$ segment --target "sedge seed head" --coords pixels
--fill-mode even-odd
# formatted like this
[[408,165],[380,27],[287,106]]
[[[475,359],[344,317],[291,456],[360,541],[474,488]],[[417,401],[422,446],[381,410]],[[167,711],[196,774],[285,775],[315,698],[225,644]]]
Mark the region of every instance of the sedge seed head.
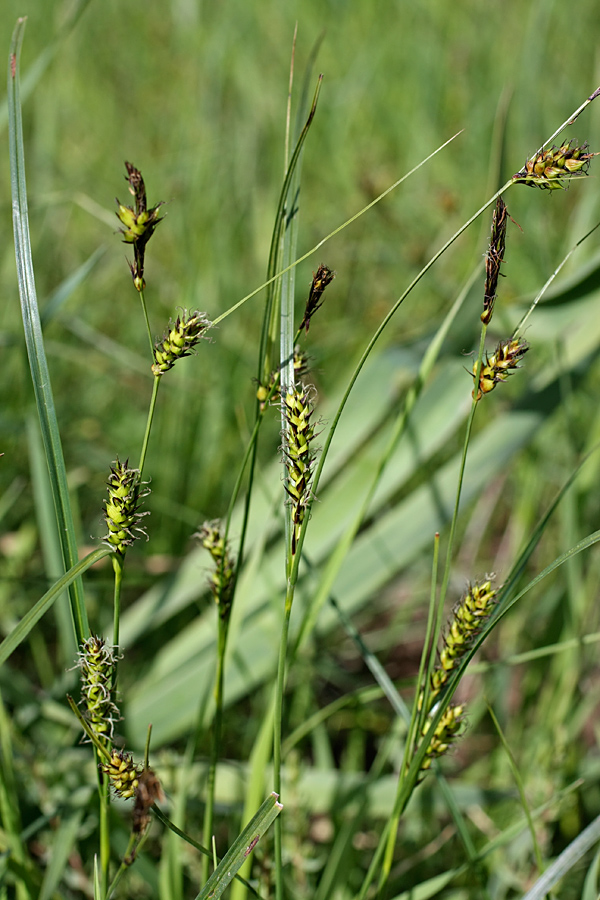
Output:
[[292,511],[292,555],[296,552],[297,541],[311,495],[311,484],[316,456],[313,446],[315,435],[315,428],[312,418],[314,407],[311,388],[303,387],[288,392],[282,402],[287,427],[283,435],[283,451],[287,473],[285,485]]
[[[451,619],[443,639],[443,644],[439,654],[439,663],[432,671],[430,679],[430,688],[428,703],[428,709],[436,702],[438,695],[448,682],[451,672],[458,667],[470,649],[494,609],[497,590],[492,587],[491,578],[470,584],[466,593],[454,608]],[[421,709],[423,700],[421,695],[419,707]]]
[[101,764],[99,768],[108,776],[111,787],[116,795],[122,798],[127,799],[134,797],[138,786],[143,767],[134,763],[131,755],[122,750],[117,751],[113,749],[109,763]]
[[171,369],[179,359],[189,356],[200,340],[207,337],[208,330],[212,327],[212,323],[205,314],[198,311],[190,312],[184,310],[174,323],[171,322],[162,340],[155,344],[154,353],[155,361],[151,369],[155,376],[160,376]]
[[235,562],[224,537],[221,525],[218,521],[205,522],[199,532],[195,535],[209,552],[215,565],[215,570],[209,578],[210,587],[219,610],[219,615],[225,620],[230,614],[233,593],[235,572]]
[[[499,342],[493,354],[487,354],[481,366],[479,378],[479,388],[477,392],[473,390],[473,396],[479,401],[484,394],[490,393],[498,383],[503,382],[516,370],[521,367],[519,363],[529,348],[527,343],[519,339],[512,339]],[[475,379],[477,371],[477,363],[474,363],[472,373]]]
[[591,159],[599,153],[590,153],[587,142],[579,146],[575,140],[566,141],[559,147],[554,146],[544,149],[528,160],[523,168],[513,176],[512,182],[524,184],[546,190],[564,189],[568,180],[574,176],[579,177],[587,174]]
[[157,226],[162,219],[159,215],[160,206],[164,205],[162,201],[148,209],[145,185],[140,171],[129,162],[125,162],[127,173],[126,179],[130,192],[134,198],[134,206],[127,206],[116,200],[118,209],[116,214],[122,226],[120,230],[124,242],[133,246],[134,254],[134,260],[129,265],[134,285],[139,292],[145,288],[144,273],[145,249]]
[[102,743],[110,743],[113,735],[114,725],[120,718],[118,709],[114,701],[114,687],[119,649],[108,644],[100,637],[93,635],[83,643],[79,652],[76,666],[80,669],[81,693],[80,705],[84,707],[84,714],[90,726]]
[[108,497],[105,501],[104,519],[108,529],[108,533],[104,539],[106,543],[122,556],[140,535],[147,537],[145,530],[140,526],[140,520],[149,513],[139,511],[139,506],[143,498],[150,494],[145,484],[139,481],[139,470],[128,468],[128,460],[123,464],[117,459],[111,467],[108,483]]

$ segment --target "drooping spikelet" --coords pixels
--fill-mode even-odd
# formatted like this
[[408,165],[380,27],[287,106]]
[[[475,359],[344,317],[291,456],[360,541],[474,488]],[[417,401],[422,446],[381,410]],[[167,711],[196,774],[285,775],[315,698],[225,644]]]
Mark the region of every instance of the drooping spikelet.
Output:
[[431,689],[428,706],[430,707],[439,693],[446,684],[452,671],[459,665],[493,610],[497,591],[492,588],[490,579],[480,583],[470,584],[466,593],[454,610],[448,630],[444,637],[444,643],[439,655],[439,663],[431,673]]
[[81,704],[85,709],[85,718],[94,732],[103,743],[108,743],[112,739],[114,724],[119,718],[119,711],[114,702],[114,687],[117,659],[116,648],[107,644],[102,638],[93,635],[83,643],[78,655],[77,665],[81,671]]
[[482,322],[487,325],[491,321],[496,295],[501,263],[504,261],[505,239],[508,215],[505,203],[500,196],[493,211],[490,244],[485,258],[486,262],[486,277],[484,295],[484,310],[481,316]]
[[118,751],[114,748],[111,755],[110,762],[106,763],[100,765],[100,769],[108,776],[111,786],[117,796],[126,799],[133,797],[136,793],[143,767],[134,763],[131,755],[122,750]]
[[527,161],[523,169],[513,175],[512,181],[543,189],[553,190],[565,188],[565,181],[574,176],[579,178],[587,173],[591,159],[598,153],[589,153],[587,141],[579,147],[574,140],[564,142],[560,147],[553,146],[542,150]]
[[324,301],[323,294],[326,288],[334,278],[336,273],[325,265],[321,264],[318,268],[316,273],[313,273],[313,277],[303,319],[299,327],[299,332],[304,328],[306,333],[308,333],[311,319]]
[[289,496],[292,510],[292,555],[296,552],[297,540],[311,495],[311,483],[315,458],[315,453],[312,446],[315,435],[315,428],[311,421],[314,409],[311,400],[311,388],[302,387],[286,394],[282,404],[287,426],[284,434],[283,450],[287,473],[285,488]]
[[140,172],[130,162],[124,162],[128,173],[126,179],[129,185],[129,190],[134,198],[134,207],[122,205],[117,198],[118,210],[116,214],[124,228],[120,229],[124,242],[134,245],[134,262],[129,264],[135,287],[139,292],[145,288],[144,275],[144,268],[145,248],[159,222],[163,220],[158,216],[158,210],[163,205],[163,201],[148,210],[147,204],[146,191],[143,179]]
[[215,564],[215,570],[210,577],[209,581],[214,598],[219,610],[219,614],[222,619],[226,619],[230,613],[235,570],[234,560],[224,539],[221,528],[218,522],[206,522],[196,535],[203,545],[209,552]]
[[170,328],[166,331],[163,339],[155,344],[154,352],[155,362],[152,367],[153,375],[160,376],[172,368],[177,360],[189,356],[200,339],[206,337],[206,333],[212,324],[205,314],[197,311],[189,314],[185,309],[182,314],[178,317],[175,323],[171,323]]
[[[512,371],[521,368],[518,364],[528,349],[528,344],[520,339],[513,339],[499,342],[494,353],[490,355],[486,354],[486,358],[482,363],[479,378],[479,390],[473,391],[473,395],[479,401],[483,395],[491,392],[498,383],[506,381]],[[473,367],[472,377],[476,378],[477,362]]]
[[108,498],[105,502],[105,513],[104,517],[108,528],[108,534],[104,540],[122,556],[138,536],[147,534],[139,524],[142,517],[149,514],[146,512],[142,513],[137,510],[142,499],[149,494],[149,490],[139,482],[139,470],[128,468],[128,460],[123,464],[117,459],[111,468],[108,484]]

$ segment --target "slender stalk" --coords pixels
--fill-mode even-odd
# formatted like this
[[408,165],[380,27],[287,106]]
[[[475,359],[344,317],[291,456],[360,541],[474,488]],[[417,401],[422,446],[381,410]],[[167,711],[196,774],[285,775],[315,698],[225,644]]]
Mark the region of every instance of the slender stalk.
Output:
[[114,586],[114,594],[113,601],[114,605],[113,616],[113,646],[118,647],[119,642],[121,599],[122,580],[123,576],[124,558],[120,553],[115,553],[112,560],[115,577]]
[[[224,620],[219,614],[218,618],[217,663],[214,691],[215,711],[212,726],[211,750],[208,771],[206,791],[206,802],[203,827],[203,838],[206,846],[211,846],[213,831],[216,773],[222,732],[223,712],[223,696],[225,661],[229,621],[229,617]],[[210,863],[209,856],[203,858],[203,878],[205,882],[209,877]]]
[[147,334],[149,340],[150,354],[153,363],[154,361],[154,341],[150,325],[148,312],[143,288],[139,293],[143,314],[146,326]]
[[99,819],[100,868],[100,872],[102,893],[102,897],[106,897],[109,876],[110,854],[110,831],[109,822],[110,802],[108,777],[100,770],[99,765],[101,758],[96,749],[96,759],[98,766]]
[[151,429],[156,406],[158,392],[160,383],[162,376],[155,376],[154,380],[152,396],[148,413],[145,433],[144,437],[138,466],[139,474],[139,481],[141,481],[147,453]]
[[[281,796],[281,759],[283,700],[285,688],[287,652],[290,620],[293,599],[294,587],[288,580],[285,603],[284,616],[280,638],[275,695],[275,701],[273,735],[273,779],[275,792]],[[277,900],[282,900],[283,896],[282,830],[280,825],[274,829],[275,876],[276,894]]]

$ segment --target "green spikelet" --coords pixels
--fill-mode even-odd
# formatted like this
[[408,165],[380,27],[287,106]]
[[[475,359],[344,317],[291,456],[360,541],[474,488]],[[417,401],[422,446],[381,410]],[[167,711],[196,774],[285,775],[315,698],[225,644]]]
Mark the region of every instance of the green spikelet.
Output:
[[219,610],[220,618],[225,619],[229,616],[233,591],[235,566],[233,558],[224,539],[220,526],[218,522],[206,522],[196,536],[209,552],[215,564],[215,570],[209,579],[212,593]]
[[[476,395],[475,388],[472,395],[479,401],[483,395],[492,391],[498,383],[505,382],[515,369],[521,368],[518,364],[529,348],[525,341],[514,339],[499,342],[493,354],[487,355],[482,364],[479,377],[479,388]],[[472,377],[476,378],[477,362],[473,367]]]
[[155,362],[152,368],[154,375],[160,376],[172,368],[177,360],[190,355],[193,349],[202,338],[206,337],[206,333],[212,324],[205,314],[200,312],[188,313],[185,309],[182,314],[178,317],[175,323],[170,326],[163,339],[155,344],[154,353]]
[[146,536],[144,529],[140,527],[139,523],[142,517],[149,514],[139,512],[138,508],[142,499],[149,494],[149,490],[139,483],[139,470],[128,468],[128,460],[123,464],[117,459],[112,467],[108,481],[108,498],[105,502],[105,510],[104,517],[108,529],[108,533],[104,540],[123,557],[127,549],[140,536]]
[[456,607],[448,630],[444,637],[444,643],[439,656],[439,664],[431,673],[431,691],[429,697],[429,707],[446,684],[451,673],[461,662],[493,610],[497,591],[492,588],[491,581],[470,585],[466,594]]
[[84,706],[86,720],[103,744],[110,743],[113,735],[114,723],[120,719],[119,711],[113,699],[117,657],[115,648],[110,646],[102,639],[96,636],[92,636],[83,643],[78,655],[77,665],[81,671],[81,690],[82,698],[79,704]]
[[108,776],[111,786],[115,794],[120,797],[126,799],[134,797],[139,784],[139,780],[143,770],[143,766],[135,765],[133,761],[132,756],[124,751],[113,750],[111,756],[110,762],[100,765],[101,770]]
[[296,552],[297,540],[305,515],[307,505],[311,495],[310,485],[312,480],[315,458],[315,454],[312,448],[315,432],[311,419],[313,412],[310,389],[304,387],[287,394],[283,402],[284,411],[287,427],[283,448],[287,472],[285,487],[289,497],[292,510],[292,555]]
[[[433,760],[447,753],[454,741],[459,735],[463,726],[465,705],[450,705],[441,718],[430,740],[427,752],[420,769],[425,772],[430,768]],[[427,720],[422,731],[423,737],[427,736],[432,724]]]
[[523,169],[514,175],[512,179],[513,183],[519,183],[548,190],[565,189],[565,181],[573,177],[580,177],[587,174],[591,159],[598,153],[589,153],[587,142],[580,146],[574,140],[564,142],[560,147],[553,146],[544,149],[528,160]]

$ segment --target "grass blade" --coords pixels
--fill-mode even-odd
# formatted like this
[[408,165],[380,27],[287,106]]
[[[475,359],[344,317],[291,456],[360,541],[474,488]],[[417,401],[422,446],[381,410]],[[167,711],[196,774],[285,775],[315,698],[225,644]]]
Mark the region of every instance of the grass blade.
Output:
[[279,802],[276,794],[272,793],[264,802],[254,817],[238,837],[206,883],[201,892],[197,895],[196,900],[217,900],[221,896],[252,850],[279,814],[283,807]]
[[[19,61],[26,19],[20,18],[14,30],[10,50],[8,72],[9,138],[12,200],[15,250],[19,289],[27,350],[57,519],[65,569],[72,569],[78,561],[77,545],[68,489],[66,471],[44,346],[37,300],[30,244],[20,96]],[[70,586],[71,609],[77,642],[81,643],[90,632],[84,603],[82,582],[78,577]]]
[[61,594],[65,590],[89,568],[98,561],[114,551],[106,546],[97,549],[80,561],[55,583],[52,587],[28,612],[19,623],[0,645],[0,666],[5,662]]

